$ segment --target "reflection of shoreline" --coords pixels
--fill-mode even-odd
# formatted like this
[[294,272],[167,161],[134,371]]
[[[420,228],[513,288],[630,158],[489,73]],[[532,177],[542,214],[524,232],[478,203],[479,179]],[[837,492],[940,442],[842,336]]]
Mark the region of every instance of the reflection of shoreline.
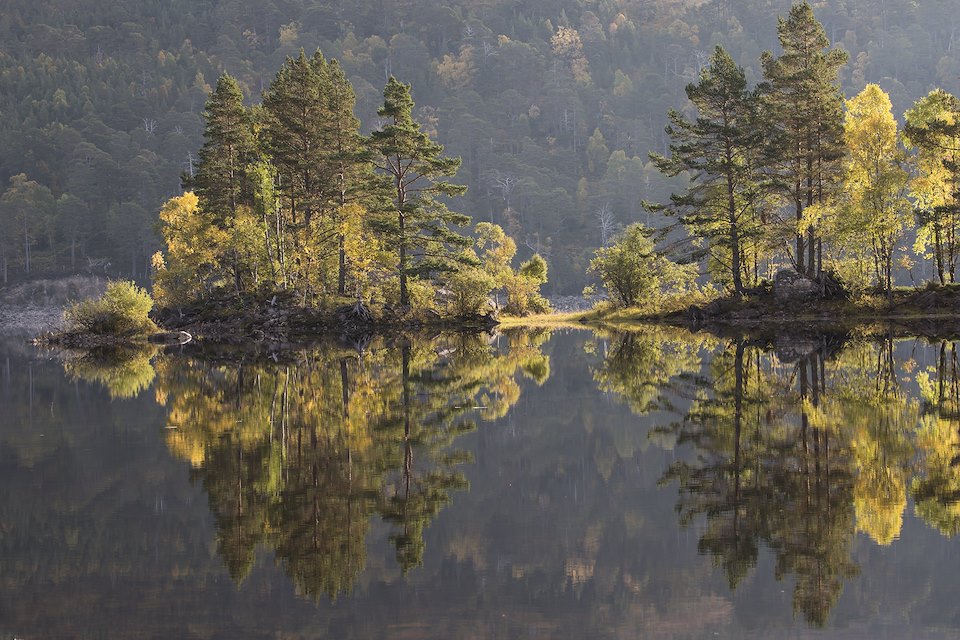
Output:
[[512,326],[547,326],[561,324],[603,332],[616,331],[682,330],[695,333],[707,332],[719,338],[741,338],[753,341],[771,342],[778,336],[798,337],[873,338],[910,338],[920,336],[933,340],[951,339],[960,334],[957,291],[952,285],[932,288],[914,288],[894,291],[892,297],[872,294],[853,300],[843,298],[779,299],[770,292],[755,292],[744,297],[731,295],[695,305],[659,312],[639,307],[620,309],[599,305],[592,309],[558,312],[508,320]]

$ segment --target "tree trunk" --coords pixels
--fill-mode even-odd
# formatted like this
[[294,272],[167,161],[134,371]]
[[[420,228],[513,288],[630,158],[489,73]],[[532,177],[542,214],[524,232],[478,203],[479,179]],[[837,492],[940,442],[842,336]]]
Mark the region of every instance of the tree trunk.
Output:
[[242,286],[242,282],[240,268],[240,263],[238,253],[235,248],[232,252],[232,256],[234,276],[235,291],[238,298],[241,298]]
[[[805,264],[805,248],[804,235],[798,231],[796,238],[796,270],[800,273],[804,273],[806,269]],[[798,226],[802,220],[803,208],[802,200],[800,196],[800,186],[798,182],[795,201],[796,211],[796,219]]]
[[886,263],[885,267],[886,271],[886,284],[888,300],[892,300],[892,251],[888,251],[885,261]]
[[952,283],[956,282],[955,274],[956,262],[956,254],[955,219],[951,217],[951,226],[948,232],[948,258],[949,280]]
[[24,224],[24,237],[25,259],[25,271],[28,275],[30,272],[30,248],[29,237],[26,222]]
[[944,260],[943,247],[943,240],[939,223],[934,223],[934,258],[936,266],[938,278],[941,285],[945,284]]
[[338,295],[342,296],[346,296],[346,266],[345,243],[345,239],[344,234],[340,233],[338,237],[338,250],[339,254],[338,275]]
[[276,279],[276,268],[273,255],[273,249],[271,243],[269,229],[269,222],[268,222],[266,213],[264,210],[262,217],[264,236],[265,249],[267,257],[271,270],[271,279],[275,281]]
[[406,234],[406,221],[404,209],[405,203],[406,188],[401,171],[401,159],[398,154],[396,158],[397,173],[395,175],[396,202],[399,219],[399,264],[400,304],[403,308],[409,305],[409,298],[407,286],[407,257]]
[[741,262],[741,253],[739,232],[736,215],[736,206],[733,188],[732,178],[728,177],[727,183],[728,195],[728,209],[730,232],[731,266],[735,291],[737,295],[742,295],[743,289]]
[[280,268],[283,286],[285,290],[288,285],[288,280],[285,259],[285,249],[283,239],[283,226],[282,215],[280,207],[276,207],[275,216],[277,252],[277,258]]
[[405,215],[400,212],[399,219],[400,242],[399,245],[399,267],[400,289],[400,305],[404,307],[409,304],[409,299],[407,287],[407,263],[406,248],[405,225]]
[[[807,228],[807,275],[812,278],[817,277],[816,268],[816,232],[812,225]],[[807,160],[806,199],[806,206],[809,207],[813,205],[815,200],[814,194],[813,165],[813,158],[809,156]]]
[[816,270],[818,277],[822,277],[823,270],[822,269],[822,238],[818,237],[817,242],[817,265]]

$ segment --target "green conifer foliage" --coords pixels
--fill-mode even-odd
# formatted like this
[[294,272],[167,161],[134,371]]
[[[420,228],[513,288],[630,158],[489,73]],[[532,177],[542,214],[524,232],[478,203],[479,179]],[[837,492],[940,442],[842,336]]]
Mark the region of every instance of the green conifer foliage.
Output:
[[469,217],[451,211],[439,198],[464,194],[466,187],[442,180],[456,174],[462,160],[443,156],[443,146],[431,140],[412,116],[414,103],[410,94],[410,87],[391,77],[384,90],[384,102],[377,113],[388,121],[371,135],[371,143],[378,155],[377,168],[393,179],[392,216],[381,221],[379,227],[389,239],[389,243],[396,252],[399,281],[399,302],[402,307],[410,304],[408,277],[452,268],[451,261],[458,259],[451,247],[465,248],[471,241],[450,227],[468,224]]
[[242,204],[250,204],[252,197],[245,170],[256,151],[253,128],[250,115],[243,103],[243,94],[236,80],[226,73],[220,77],[206,105],[204,115],[206,122],[204,133],[205,142],[199,153],[199,165],[192,184],[206,211],[221,223],[232,217],[237,207]]
[[817,20],[809,3],[804,2],[793,5],[786,19],[780,18],[778,24],[779,40],[784,52],[778,58],[768,51],[764,53],[761,61],[765,78],[769,85],[765,101],[770,134],[769,160],[781,189],[793,203],[797,225],[794,261],[797,270],[818,277],[822,267],[822,239],[814,224],[801,231],[804,209],[815,204],[823,204],[838,187],[842,171],[841,162],[844,153],[843,136],[843,95],[840,89],[839,72],[849,59],[847,53],[840,49],[832,49],[824,28]]
[[666,129],[672,140],[670,158],[651,153],[654,164],[669,177],[689,171],[694,180],[685,193],[671,195],[671,204],[661,208],[679,216],[695,236],[706,239],[714,262],[723,264],[736,293],[744,291],[744,240],[746,236],[760,234],[758,208],[763,192],[761,156],[763,133],[759,125],[757,92],[748,89],[744,72],[723,48],[718,46],[698,83],[687,85],[687,96],[698,109],[697,119],[690,121],[675,109],[669,112],[670,124]]

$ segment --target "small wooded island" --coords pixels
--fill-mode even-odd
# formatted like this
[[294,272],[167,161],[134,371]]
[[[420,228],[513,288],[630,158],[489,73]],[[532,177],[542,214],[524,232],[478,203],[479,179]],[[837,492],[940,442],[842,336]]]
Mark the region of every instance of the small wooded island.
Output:
[[[603,300],[593,311],[564,317],[583,322],[631,321],[761,326],[767,323],[903,320],[952,317],[957,257],[960,252],[960,162],[960,100],[938,88],[905,113],[906,128],[900,132],[888,95],[875,83],[845,101],[838,80],[848,54],[832,45],[808,2],[795,5],[777,27],[783,53],[762,55],[763,82],[750,88],[743,70],[720,45],[686,91],[690,106],[669,113],[669,155],[650,154],[656,169],[687,184],[666,203],[643,203],[647,209],[673,216],[678,223],[655,231],[637,222],[619,231],[608,229],[587,270],[600,282],[583,293]],[[205,144],[182,180],[186,192],[162,205],[159,227],[165,249],[152,256],[154,319],[165,330],[185,329],[213,340],[283,340],[290,334],[366,332],[424,327],[475,329],[497,325],[500,315],[519,317],[551,311],[539,288],[547,281],[547,262],[537,253],[515,268],[516,243],[500,226],[483,221],[468,229],[470,218],[449,208],[466,187],[450,181],[460,167],[414,118],[410,87],[391,77],[384,88],[380,127],[365,137],[354,114],[355,92],[337,60],[301,53],[286,60],[256,106],[246,107],[239,84],[225,73],[205,104]],[[131,284],[114,287],[102,301],[69,310],[67,336],[111,332],[112,322],[80,322],[93,308],[147,295]],[[127,336],[156,330],[139,303],[129,303],[120,314],[136,309],[140,316],[121,323]],[[910,253],[929,261],[936,278],[927,285]],[[896,290],[896,273],[908,274],[915,287]],[[912,253],[902,246],[913,237]]]
[[166,250],[154,254],[152,297],[132,283],[112,283],[104,297],[68,308],[66,329],[48,340],[66,343],[139,339],[158,330],[147,315],[155,302],[154,319],[166,330],[186,328],[211,340],[265,339],[283,341],[291,334],[376,331],[430,326],[478,329],[494,326],[499,310],[516,315],[550,311],[539,290],[547,278],[547,262],[537,253],[514,269],[516,243],[496,224],[478,222],[468,237],[462,231],[471,219],[448,208],[447,200],[465,192],[465,187],[446,180],[456,174],[461,160],[447,156],[413,118],[410,87],[391,78],[384,89],[383,126],[367,137],[360,135],[353,89],[338,63],[316,52],[311,58],[302,53],[286,60],[264,95],[263,103],[248,109],[236,80],[223,74],[205,106],[205,141],[195,168],[182,179],[187,191],[162,205],[159,228]]

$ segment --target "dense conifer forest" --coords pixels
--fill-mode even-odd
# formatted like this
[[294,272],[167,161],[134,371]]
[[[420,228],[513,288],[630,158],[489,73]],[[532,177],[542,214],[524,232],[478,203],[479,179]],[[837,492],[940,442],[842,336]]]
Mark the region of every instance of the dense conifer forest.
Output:
[[[383,88],[391,76],[411,86],[415,119],[448,157],[463,159],[455,181],[469,188],[453,209],[477,222],[497,223],[516,241],[519,261],[540,253],[550,265],[548,292],[576,293],[591,280],[586,272],[596,249],[611,242],[620,229],[638,221],[657,229],[680,224],[676,217],[643,208],[642,202],[663,203],[690,186],[688,169],[666,177],[650,151],[670,158],[671,136],[664,130],[671,108],[689,120],[696,100],[687,100],[686,85],[697,82],[720,44],[751,88],[771,75],[769,65],[783,53],[776,24],[790,12],[790,1],[708,2],[404,2],[394,3],[283,1],[256,3],[203,0],[193,2],[7,1],[0,17],[0,196],[2,275],[5,281],[41,274],[88,270],[147,281],[152,274],[151,257],[161,247],[157,215],[164,201],[183,192],[181,176],[196,175],[202,160],[205,104],[224,71],[233,77],[244,105],[268,104],[270,84],[286,59],[320,50],[328,61],[335,58],[354,91],[362,135],[382,126]],[[902,123],[904,113],[934,89],[957,93],[960,61],[954,53],[957,17],[949,2],[829,2],[811,3],[830,48],[846,55],[835,74],[843,97],[852,98],[876,83],[890,99],[892,116]],[[919,232],[931,239],[928,273],[950,272],[955,257],[942,223]],[[791,243],[805,256],[804,269],[820,233],[808,224]]]

